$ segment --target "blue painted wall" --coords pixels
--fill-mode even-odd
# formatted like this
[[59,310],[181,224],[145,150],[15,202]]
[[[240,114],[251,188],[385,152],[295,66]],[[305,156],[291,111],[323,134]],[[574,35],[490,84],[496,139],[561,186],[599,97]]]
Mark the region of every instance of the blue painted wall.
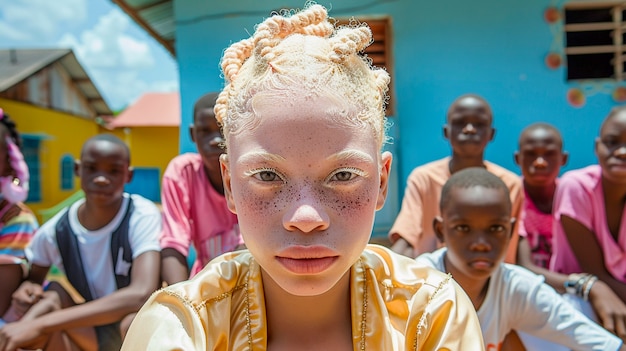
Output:
[[[524,126],[536,121],[545,121],[556,125],[563,132],[566,148],[571,152],[570,161],[565,170],[584,166],[596,162],[593,152],[593,142],[601,121],[615,103],[609,94],[601,93],[588,96],[585,107],[573,108],[566,100],[567,89],[578,85],[565,82],[565,69],[549,70],[544,63],[544,57],[555,44],[554,34],[543,18],[544,8],[559,1],[539,0],[512,1],[492,0],[446,0],[436,1],[414,0],[362,1],[350,0],[317,1],[331,10],[331,17],[387,15],[392,19],[393,62],[396,115],[392,117],[394,142],[391,148],[395,152],[396,191],[377,220],[379,229],[392,222],[401,200],[406,178],[415,166],[448,155],[450,151],[441,131],[447,107],[458,95],[470,92],[482,95],[492,104],[497,131],[495,140],[487,147],[486,158],[519,173],[512,157],[519,132]],[[177,25],[177,55],[180,67],[183,125],[190,124],[192,104],[205,91],[220,89],[223,83],[220,74],[219,59],[223,51],[230,43],[246,38],[253,32],[255,24],[268,15],[270,10],[286,7],[301,7],[305,1],[245,0],[228,1],[174,0]],[[184,127],[181,133],[181,151],[194,150]]]

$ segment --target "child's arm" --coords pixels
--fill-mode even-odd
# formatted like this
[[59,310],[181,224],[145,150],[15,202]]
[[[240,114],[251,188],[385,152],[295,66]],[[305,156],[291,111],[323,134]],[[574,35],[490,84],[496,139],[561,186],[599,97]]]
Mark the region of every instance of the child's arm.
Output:
[[18,322],[4,328],[12,327],[7,331],[3,330],[3,336],[9,340],[14,345],[26,344],[31,338],[59,331],[80,327],[104,325],[119,321],[127,315],[138,311],[153,291],[157,288],[159,277],[159,270],[154,268],[159,266],[159,251],[148,251],[134,259],[131,274],[131,281],[130,285],[102,298],[64,309],[52,312],[32,321],[22,323]]
[[[626,305],[611,289],[604,281],[598,280],[593,285],[589,294],[589,300],[592,307],[604,328],[615,334],[618,334],[615,328],[618,320],[626,321]],[[527,240],[521,236],[518,248],[518,264],[531,271],[536,274],[544,276],[545,282],[561,294],[565,293],[564,284],[569,278],[569,276],[552,271],[536,265],[532,262],[531,255],[531,250]]]
[[181,181],[179,171],[175,166],[176,158],[170,163],[163,176],[161,193],[162,203],[162,229],[160,235],[160,242],[162,250],[161,255],[161,269],[162,279],[169,285],[189,279],[189,272],[187,268],[186,256],[183,252],[188,251],[191,240],[191,223],[192,217],[189,208],[189,201],[184,199],[188,199],[194,194],[190,194],[187,182]]
[[189,276],[189,271],[187,265],[186,258],[178,250],[171,248],[164,248],[161,253],[161,268],[162,280],[164,281],[169,285],[182,281],[187,280]]
[[[599,319],[605,328],[626,340],[626,308],[624,304],[626,301],[626,284],[614,278],[608,271],[604,263],[604,255],[595,234],[581,223],[563,214],[560,220],[572,251],[576,257],[580,266],[583,271],[597,276],[599,280],[592,286],[590,294],[590,301],[594,306],[601,304],[606,308],[597,311]],[[609,293],[604,284],[608,285],[612,291],[621,301],[616,300],[613,294]]]

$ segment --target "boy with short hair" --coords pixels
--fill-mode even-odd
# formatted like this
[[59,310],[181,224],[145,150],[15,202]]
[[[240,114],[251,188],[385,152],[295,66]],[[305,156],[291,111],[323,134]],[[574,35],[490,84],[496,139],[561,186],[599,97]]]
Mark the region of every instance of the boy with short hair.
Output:
[[[85,197],[59,213],[41,227],[25,251],[31,267],[27,281],[23,283],[14,296],[22,304],[35,304],[44,294],[42,285],[50,267],[54,265],[64,272],[73,288],[85,299],[85,303],[77,304],[65,290],[57,289],[62,308],[26,321],[11,323],[0,329],[0,349],[31,348],[63,349],[69,347],[84,349],[114,350],[120,348],[122,335],[121,325],[125,324],[158,286],[159,276],[159,250],[158,235],[161,225],[159,209],[151,202],[140,196],[124,193],[124,185],[131,180],[133,172],[130,166],[130,155],[128,147],[118,138],[109,134],[101,134],[87,140],[83,145],[79,161],[75,165],[75,173],[80,178]],[[51,342],[61,340],[64,346],[55,345]]]
[[[432,230],[432,220],[439,215],[438,206],[442,187],[452,174],[467,167],[483,167],[503,179],[509,189],[513,205],[512,216],[518,218],[523,198],[521,182],[516,174],[484,159],[484,150],[495,134],[495,128],[492,127],[493,115],[491,108],[486,100],[479,96],[471,94],[459,96],[451,105],[447,114],[447,121],[443,128],[445,138],[449,140],[452,150],[451,156],[415,168],[408,178],[401,209],[389,233],[389,237],[392,243],[392,250],[411,257],[427,252],[432,252],[441,246]],[[515,227],[510,247],[506,257],[507,262],[515,262],[517,239],[517,230]]]
[[197,258],[191,270],[192,276],[202,269],[210,260],[243,244],[243,240],[239,231],[237,216],[229,210],[226,202],[219,161],[219,157],[223,152],[222,146],[223,140],[220,128],[215,118],[214,108],[218,93],[208,93],[199,98],[194,105],[193,124],[190,128],[191,139],[196,145],[198,153],[186,153],[178,156],[171,160],[163,176],[162,188],[163,227],[160,237],[162,249],[162,278],[169,285],[188,279],[190,274],[186,264],[192,242],[196,250]]
[[[520,238],[518,246],[518,264],[536,273],[544,276],[545,282],[561,293],[566,293],[565,285],[575,285],[579,277],[585,277],[581,274],[566,275],[549,269],[549,264],[552,256],[553,236],[553,205],[560,169],[567,161],[568,153],[563,150],[563,143],[561,134],[554,126],[544,123],[535,123],[525,128],[520,135],[519,142],[519,150],[515,152],[515,160],[522,170],[525,197],[520,224]],[[584,290],[579,289],[577,294],[568,294],[564,297],[577,308],[590,317],[601,316],[611,316],[616,310],[616,304],[620,304],[623,311],[626,307],[610,288],[607,284],[601,281],[595,281],[588,289],[586,299]],[[601,320],[603,326],[607,328],[613,328],[613,321],[608,322]],[[606,304],[609,295],[614,303]]]
[[[443,187],[440,204],[441,216],[436,218],[433,224],[437,237],[447,245],[432,253],[420,255],[417,261],[451,274],[469,296],[477,311],[487,350],[499,350],[506,335],[513,330],[524,332],[575,350],[626,350],[620,339],[591,321],[562,299],[559,294],[543,282],[543,278],[521,267],[502,263],[510,240],[515,219],[511,217],[511,204],[507,187],[500,178],[481,168],[468,168],[453,175]],[[559,345],[550,345],[547,349],[556,350]]]

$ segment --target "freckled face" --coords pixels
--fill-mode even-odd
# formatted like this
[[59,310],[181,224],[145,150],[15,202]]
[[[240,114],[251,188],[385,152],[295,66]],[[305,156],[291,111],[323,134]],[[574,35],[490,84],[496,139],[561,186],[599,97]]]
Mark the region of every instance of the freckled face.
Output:
[[225,180],[226,194],[232,211],[238,214],[240,228],[246,244],[266,274],[285,290],[293,295],[308,296],[319,295],[329,290],[343,277],[347,279],[347,272],[356,261],[370,238],[375,212],[384,204],[387,177],[392,157],[388,152],[381,156],[377,144],[369,127],[355,126],[338,122],[327,112],[341,110],[337,103],[325,97],[311,99],[265,96],[256,99],[254,108],[259,124],[229,136],[228,155],[222,158],[222,173]]

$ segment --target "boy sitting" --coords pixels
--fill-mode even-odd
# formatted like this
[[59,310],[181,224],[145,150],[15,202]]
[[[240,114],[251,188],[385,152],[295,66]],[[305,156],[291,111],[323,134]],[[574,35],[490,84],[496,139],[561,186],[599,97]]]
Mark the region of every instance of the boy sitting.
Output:
[[[169,285],[185,280],[199,272],[210,260],[226,252],[232,251],[244,243],[239,230],[237,216],[230,211],[226,202],[219,160],[220,155],[224,152],[222,148],[223,138],[213,110],[218,93],[208,93],[199,98],[194,105],[193,123],[190,129],[190,135],[199,153],[186,153],[178,156],[171,160],[163,176],[162,185],[163,229],[160,236],[162,263],[161,269],[163,280]],[[195,248],[197,257],[190,274],[187,265],[191,242]]]
[[118,137],[102,133],[84,142],[79,161],[75,161],[75,172],[81,179],[81,187],[85,194],[85,198],[73,204],[44,224],[36,234],[26,250],[26,255],[31,267],[28,278],[13,296],[18,304],[35,304],[44,294],[42,285],[51,266],[55,265],[64,272],[73,288],[87,301],[78,305],[58,283],[52,286],[58,297],[61,308],[6,325],[0,331],[0,350],[12,350],[19,348],[44,348],[52,350],[79,348],[83,350],[117,350],[121,347],[122,329],[157,287],[159,280],[159,248],[158,236],[161,226],[160,212],[153,203],[140,196],[124,194],[124,185],[131,180],[133,172],[130,166],[130,155],[128,147]]
[[[487,145],[494,137],[496,129],[492,127],[493,114],[488,102],[480,96],[469,94],[458,97],[451,105],[447,114],[447,121],[443,128],[444,136],[450,143],[452,150],[451,156],[415,168],[408,178],[401,209],[389,233],[389,238],[393,244],[392,250],[411,257],[415,257],[422,253],[431,252],[440,247],[432,227],[432,220],[439,215],[438,206],[442,186],[455,172],[470,167],[483,167],[501,178],[508,186],[513,204],[512,217],[518,217],[523,198],[521,182],[516,174],[484,159],[484,152]],[[515,229],[505,261],[514,263],[517,245],[517,230]]]
[[[437,217],[433,224],[436,235],[447,246],[432,253],[421,255],[417,261],[451,274],[468,295],[477,311],[487,350],[500,350],[506,335],[514,329],[576,350],[626,350],[620,339],[594,323],[563,300],[559,294],[543,282],[543,278],[521,267],[503,263],[515,220],[511,215],[511,205],[508,189],[501,179],[481,168],[468,168],[453,175],[443,187],[440,205],[441,217]],[[551,345],[544,350],[558,350],[560,346]]]

